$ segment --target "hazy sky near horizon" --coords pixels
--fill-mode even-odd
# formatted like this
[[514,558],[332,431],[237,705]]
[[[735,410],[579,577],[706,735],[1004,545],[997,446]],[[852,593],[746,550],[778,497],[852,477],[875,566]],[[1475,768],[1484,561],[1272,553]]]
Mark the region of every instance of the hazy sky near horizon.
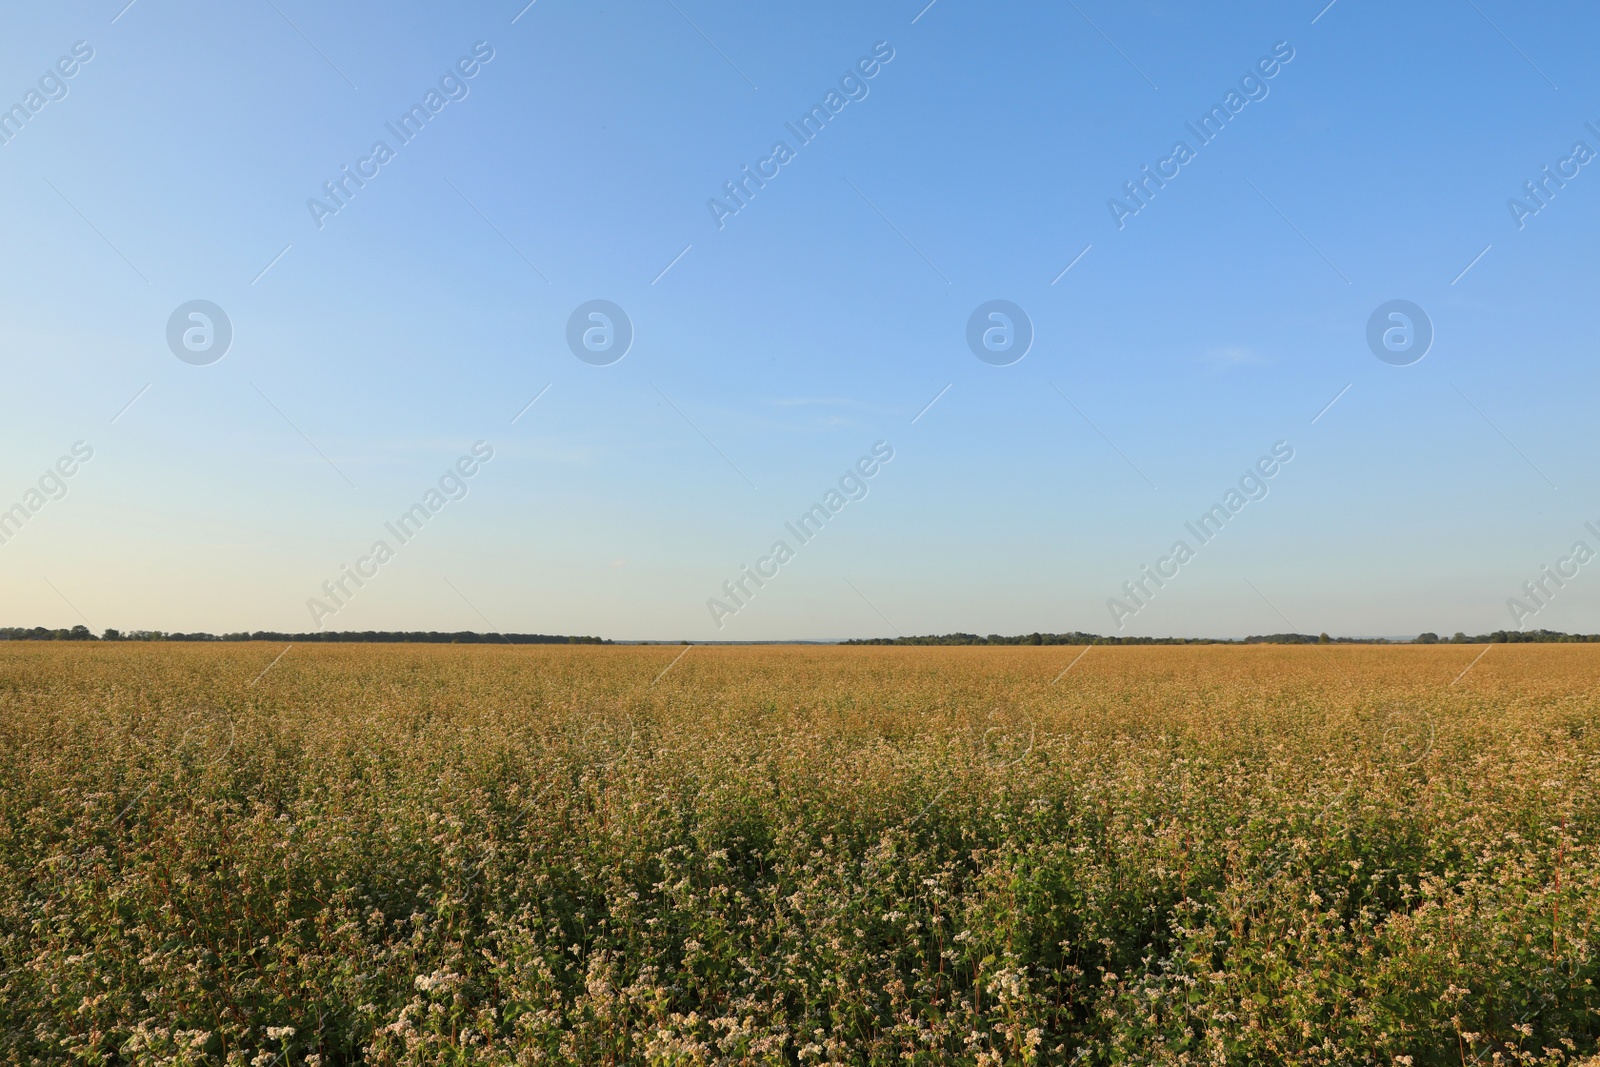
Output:
[[[73,0],[8,10],[0,39],[1,241],[0,624],[174,630],[471,629],[699,640],[832,638],[972,630],[1230,636],[1288,630],[1383,635],[1526,628],[1600,631],[1600,566],[1573,548],[1600,550],[1596,457],[1600,73],[1588,56],[1600,15],[1574,3],[1530,12],[1501,0],[1306,3],[730,4],[702,0],[360,5]],[[819,534],[790,530],[817,503]]]

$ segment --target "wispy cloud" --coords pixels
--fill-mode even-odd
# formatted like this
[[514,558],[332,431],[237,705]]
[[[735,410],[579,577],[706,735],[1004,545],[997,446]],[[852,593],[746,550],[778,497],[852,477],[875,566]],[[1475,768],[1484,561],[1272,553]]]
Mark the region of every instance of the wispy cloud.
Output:
[[826,397],[813,398],[799,397],[781,398],[772,401],[774,406],[783,407],[829,406],[848,407],[862,409],[871,406],[864,402],[848,398]]
[[1234,345],[1230,346],[1214,346],[1206,350],[1203,359],[1204,363],[1216,370],[1227,370],[1242,366],[1265,366],[1270,362],[1267,358],[1249,347]]

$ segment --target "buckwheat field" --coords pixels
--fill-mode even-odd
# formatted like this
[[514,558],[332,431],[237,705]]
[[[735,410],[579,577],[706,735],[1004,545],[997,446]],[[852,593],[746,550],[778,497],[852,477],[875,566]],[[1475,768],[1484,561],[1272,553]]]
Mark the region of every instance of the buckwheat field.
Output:
[[13,644],[0,645],[0,1061],[9,1064],[1405,1064],[1574,1063],[1594,1054],[1600,1025],[1595,913],[1600,900],[1600,649],[1552,645],[1457,646],[1049,648],[306,646],[253,644]]

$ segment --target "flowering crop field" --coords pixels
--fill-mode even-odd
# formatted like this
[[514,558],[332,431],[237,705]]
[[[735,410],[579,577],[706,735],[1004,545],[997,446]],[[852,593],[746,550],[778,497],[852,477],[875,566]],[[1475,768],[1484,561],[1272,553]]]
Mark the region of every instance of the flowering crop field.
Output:
[[1594,1055],[1600,1032],[1596,915],[1600,886],[1600,648],[1565,645],[1453,646],[976,648],[306,645],[251,644],[12,644],[0,645],[0,1064],[176,1064],[1400,1064],[1575,1063]]

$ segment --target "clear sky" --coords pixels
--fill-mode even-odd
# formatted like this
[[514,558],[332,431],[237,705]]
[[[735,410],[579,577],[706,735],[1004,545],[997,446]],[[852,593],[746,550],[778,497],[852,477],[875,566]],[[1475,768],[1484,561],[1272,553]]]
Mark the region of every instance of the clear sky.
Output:
[[[7,9],[0,41],[0,226],[0,509],[0,624],[179,630],[464,629],[733,640],[1043,631],[1231,636],[1289,630],[1388,635],[1516,628],[1600,630],[1600,563],[1573,557],[1575,541],[1600,551],[1596,434],[1600,189],[1600,69],[1591,61],[1600,15],[1575,3],[1531,11],[1502,0],[1279,2],[737,4],[690,0],[366,4],[71,0]],[[1536,604],[1522,589],[1547,566],[1567,572]],[[816,503],[822,532],[803,540],[788,528]],[[420,503],[419,530],[389,528]],[[1189,530],[1215,504],[1221,529]]]

